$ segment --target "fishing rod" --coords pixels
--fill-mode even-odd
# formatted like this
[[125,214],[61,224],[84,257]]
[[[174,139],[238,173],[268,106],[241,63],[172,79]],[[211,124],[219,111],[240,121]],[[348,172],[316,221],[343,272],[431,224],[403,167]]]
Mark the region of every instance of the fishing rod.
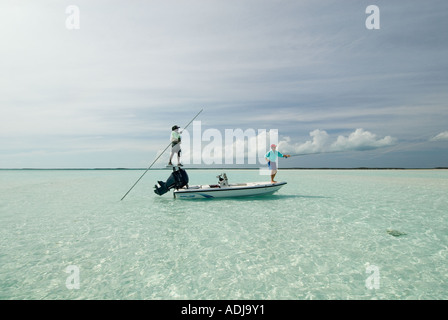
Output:
[[[324,151],[304,153],[293,154],[289,156],[291,157],[324,154],[345,153],[352,152],[356,152],[375,151],[381,149],[387,149],[379,153],[384,156],[384,154],[397,151],[401,151],[412,148],[419,145],[438,141],[427,137],[425,140],[421,141],[421,138],[427,135],[419,137],[419,138],[408,144],[400,143],[402,144],[396,144],[384,147],[379,147],[363,149],[356,150],[356,149],[337,150],[333,151]],[[420,142],[414,142],[418,140]]]
[[339,153],[346,152],[357,151],[355,150],[340,150],[338,151],[327,151],[315,152],[305,153],[293,154],[289,156],[292,157],[301,156],[312,155],[322,154],[333,153]]
[[[151,164],[139,178],[126,193],[121,199],[120,201],[122,201],[135,186],[142,178],[151,168],[156,162],[164,153],[169,147],[171,145],[171,141],[166,147],[160,154]],[[196,119],[203,110],[202,108],[195,116],[187,125],[183,127],[184,130]]]

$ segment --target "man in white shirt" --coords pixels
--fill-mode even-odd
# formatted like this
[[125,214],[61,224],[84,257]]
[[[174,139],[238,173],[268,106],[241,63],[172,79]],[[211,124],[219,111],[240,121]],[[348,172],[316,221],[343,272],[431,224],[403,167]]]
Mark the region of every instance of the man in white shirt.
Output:
[[171,142],[172,146],[171,153],[168,165],[172,167],[172,159],[175,153],[176,155],[177,153],[178,161],[178,166],[182,166],[181,162],[180,164],[181,150],[180,146],[181,140],[181,136],[178,130],[179,128],[181,128],[176,125],[172,127],[171,138]]

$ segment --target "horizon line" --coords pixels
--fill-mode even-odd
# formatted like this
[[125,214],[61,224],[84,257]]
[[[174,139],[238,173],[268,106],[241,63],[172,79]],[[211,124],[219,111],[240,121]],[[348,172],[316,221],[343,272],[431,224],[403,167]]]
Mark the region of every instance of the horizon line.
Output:
[[[279,168],[279,170],[441,170],[448,169],[448,167],[408,167],[410,168],[402,167],[289,167],[287,168]],[[108,167],[104,168],[0,168],[0,170],[7,171],[9,170],[12,171],[16,170],[17,171],[47,170],[51,171],[52,170],[86,170],[84,171],[93,170],[108,170],[112,171],[129,170],[147,170],[147,168],[135,168]],[[245,168],[241,167],[207,167],[209,168],[194,167],[184,168],[182,169],[195,170],[220,170],[224,169],[231,170],[259,170],[261,167],[249,167]],[[170,170],[173,168],[152,168],[149,170]]]

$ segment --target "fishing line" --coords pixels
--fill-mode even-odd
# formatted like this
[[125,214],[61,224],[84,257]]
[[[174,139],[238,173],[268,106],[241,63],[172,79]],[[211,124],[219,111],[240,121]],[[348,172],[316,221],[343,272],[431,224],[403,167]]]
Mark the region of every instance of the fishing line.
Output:
[[[308,152],[295,154],[290,155],[290,157],[305,156],[312,155],[327,154],[346,153],[350,153],[354,152],[358,153],[363,152],[371,152],[380,153],[375,155],[371,155],[368,159],[372,159],[380,157],[388,153],[410,149],[420,145],[425,144],[436,142],[436,140],[432,140],[436,135],[433,134],[429,135],[425,134],[413,140],[419,142],[402,143],[387,147],[382,147],[366,149],[359,149],[361,150],[352,149],[329,151]],[[352,156],[353,159],[356,156]],[[424,138],[424,140],[421,139]]]

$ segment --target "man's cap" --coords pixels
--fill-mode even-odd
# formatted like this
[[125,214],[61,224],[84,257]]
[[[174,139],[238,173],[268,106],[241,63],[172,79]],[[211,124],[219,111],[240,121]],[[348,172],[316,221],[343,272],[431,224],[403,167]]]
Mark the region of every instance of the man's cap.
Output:
[[272,148],[277,146],[275,144],[271,144],[271,148]]
[[172,131],[173,131],[180,128],[180,127],[176,125],[172,127]]

